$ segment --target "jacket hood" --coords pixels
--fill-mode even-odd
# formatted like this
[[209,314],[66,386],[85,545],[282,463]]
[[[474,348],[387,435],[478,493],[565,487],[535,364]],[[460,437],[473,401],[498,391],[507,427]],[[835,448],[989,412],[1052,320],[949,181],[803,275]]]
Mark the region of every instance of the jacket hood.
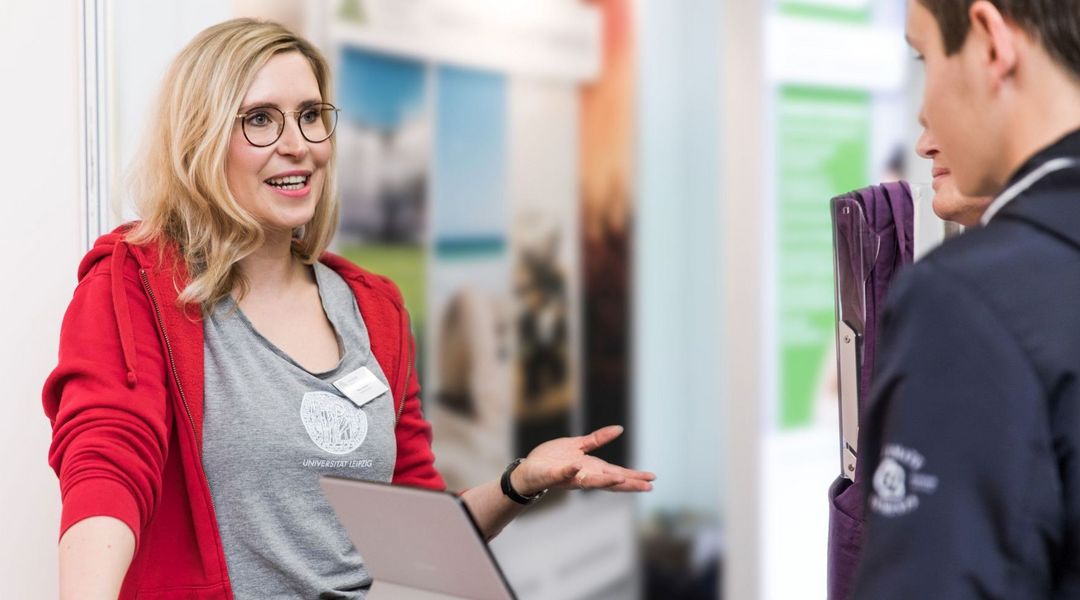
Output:
[[84,256],[79,264],[77,277],[80,282],[87,276],[95,265],[100,261],[111,256],[119,245],[127,245],[124,239],[126,235],[126,227],[121,227],[107,234],[102,235],[96,240],[93,246]]
[[121,345],[128,386],[133,388],[137,385],[135,341],[133,332],[132,319],[124,282],[124,273],[127,261],[131,253],[131,245],[126,242],[125,238],[132,225],[126,224],[119,227],[112,232],[99,237],[92,248],[81,261],[78,270],[78,279],[81,283],[100,261],[108,260],[111,283],[111,295],[113,311]]
[[[90,274],[100,262],[109,261],[113,310],[123,353],[128,385],[133,388],[137,383],[135,343],[131,315],[125,288],[124,274],[130,258],[139,271],[139,277],[145,278],[145,269],[154,269],[157,262],[158,249],[163,249],[163,260],[171,262],[176,250],[167,244],[162,248],[156,245],[136,246],[125,241],[127,235],[136,223],[127,223],[98,238],[92,248],[81,261],[78,270],[79,282]],[[370,289],[380,292],[392,302],[398,309],[403,310],[403,301],[397,288],[386,278],[372,274],[327,251],[319,259],[346,279],[355,281]],[[181,260],[176,265],[177,273],[186,277],[186,270]]]

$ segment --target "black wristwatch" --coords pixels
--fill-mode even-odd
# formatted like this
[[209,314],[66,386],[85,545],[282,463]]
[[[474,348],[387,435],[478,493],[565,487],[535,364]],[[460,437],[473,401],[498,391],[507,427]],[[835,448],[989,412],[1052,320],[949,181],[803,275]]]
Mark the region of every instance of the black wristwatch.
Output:
[[519,458],[509,464],[502,475],[500,482],[503,494],[516,503],[527,506],[535,503],[545,496],[549,490],[545,489],[532,496],[523,496],[516,491],[511,484],[511,474],[521,463],[525,459]]

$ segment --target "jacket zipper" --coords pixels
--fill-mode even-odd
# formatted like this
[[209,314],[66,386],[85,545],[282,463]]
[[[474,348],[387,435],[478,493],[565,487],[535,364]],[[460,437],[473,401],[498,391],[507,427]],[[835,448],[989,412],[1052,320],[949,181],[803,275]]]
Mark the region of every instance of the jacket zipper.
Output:
[[[192,413],[183,390],[182,384],[177,371],[170,339],[164,325],[158,302],[154,293],[149,283],[148,278],[144,269],[140,269],[140,275],[143,286],[153,306],[157,323],[165,344],[171,371],[192,430],[193,434],[197,431]],[[212,508],[216,515],[216,506],[212,495],[208,497]],[[201,453],[196,442],[195,450],[197,458],[202,462]]]
[[395,420],[395,429],[399,422],[404,410],[407,397],[409,382],[413,368],[414,358],[413,354],[414,350],[412,341],[409,334],[411,327],[408,325],[409,319],[406,312],[406,327],[403,333],[404,337],[404,343],[407,344],[407,366],[403,388],[402,400],[399,406]]
[[[148,278],[144,269],[140,269],[140,275],[144,289],[148,295],[154,308],[157,323],[164,339],[172,373],[178,389],[180,397],[193,432],[197,431],[192,413],[183,390],[176,368],[171,343],[163,323],[159,306],[154,293],[148,282]],[[402,400],[399,406],[395,420],[395,428],[399,422],[404,410],[408,389],[408,382],[412,372],[414,360],[412,344],[408,335],[409,328],[406,324],[404,335],[409,348],[406,374],[403,386]],[[209,500],[216,514],[216,508],[212,495]],[[196,445],[196,453],[200,461],[202,460],[200,452]]]

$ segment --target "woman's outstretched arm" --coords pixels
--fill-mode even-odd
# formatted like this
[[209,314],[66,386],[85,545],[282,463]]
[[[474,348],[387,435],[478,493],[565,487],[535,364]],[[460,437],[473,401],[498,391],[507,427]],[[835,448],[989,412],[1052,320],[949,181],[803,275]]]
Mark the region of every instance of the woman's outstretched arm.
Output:
[[61,538],[59,546],[59,578],[60,600],[84,599],[89,600],[114,600],[118,597],[122,583],[134,554],[135,538],[129,527],[114,517],[98,516],[85,519],[70,527]]

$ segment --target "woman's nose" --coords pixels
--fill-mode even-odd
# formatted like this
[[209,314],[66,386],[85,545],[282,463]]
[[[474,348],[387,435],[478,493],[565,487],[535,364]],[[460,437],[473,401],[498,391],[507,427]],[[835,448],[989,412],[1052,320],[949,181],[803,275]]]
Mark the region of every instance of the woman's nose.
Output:
[[280,153],[291,156],[301,156],[305,155],[308,149],[306,140],[301,133],[299,125],[295,120],[287,119],[281,136],[277,143],[277,148]]

